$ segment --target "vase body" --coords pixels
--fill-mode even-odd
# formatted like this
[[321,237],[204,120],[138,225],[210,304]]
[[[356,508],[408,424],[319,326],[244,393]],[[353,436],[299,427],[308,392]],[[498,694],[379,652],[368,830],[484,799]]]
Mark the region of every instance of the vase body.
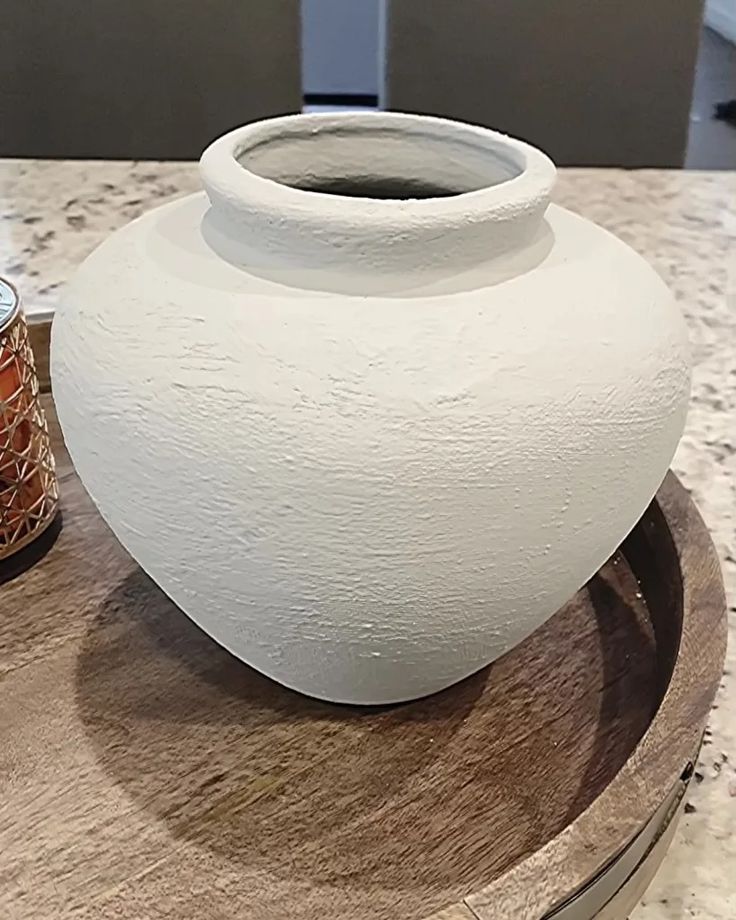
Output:
[[494,660],[540,625],[596,571],[636,523],[665,474],[684,424],[689,387],[686,335],[670,293],[642,258],[602,229],[548,202],[555,168],[539,151],[490,131],[425,117],[371,114],[289,117],[247,126],[216,141],[202,156],[204,192],[158,208],[114,234],[80,268],[53,323],[52,354],[54,393],[67,445],[82,480],[119,540],[166,593],[209,634],[245,662],[285,685],[332,702],[389,703],[440,690]]

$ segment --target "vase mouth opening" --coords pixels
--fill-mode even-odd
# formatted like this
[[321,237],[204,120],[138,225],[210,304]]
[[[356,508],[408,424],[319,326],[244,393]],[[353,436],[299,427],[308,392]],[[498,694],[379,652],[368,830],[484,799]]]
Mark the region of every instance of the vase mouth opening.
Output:
[[334,262],[338,252],[347,267],[383,268],[401,257],[405,264],[450,263],[450,253],[455,264],[481,260],[525,244],[541,221],[555,181],[555,166],[544,153],[521,141],[481,127],[428,116],[375,112],[286,116],[249,124],[217,139],[204,151],[199,164],[202,180],[217,218],[250,250],[268,251],[271,260],[278,249],[294,263]]
[[259,177],[289,188],[314,194],[386,201],[410,201],[454,197],[498,185],[521,176],[526,166],[524,151],[468,126],[458,125],[449,130],[446,123],[437,124],[434,119],[383,117],[375,112],[350,116],[300,118],[265,123],[260,129],[244,132],[233,150],[233,158],[242,168]]

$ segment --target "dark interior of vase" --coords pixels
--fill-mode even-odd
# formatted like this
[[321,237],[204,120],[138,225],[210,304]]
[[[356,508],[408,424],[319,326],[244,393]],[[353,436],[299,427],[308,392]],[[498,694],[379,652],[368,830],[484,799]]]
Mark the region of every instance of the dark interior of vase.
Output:
[[309,176],[303,179],[287,183],[292,187],[308,191],[347,197],[389,200],[411,200],[449,197],[461,194],[461,190],[427,182],[420,178],[384,177],[346,177],[320,179]]
[[430,123],[409,128],[403,125],[383,122],[380,118],[367,116],[363,119],[330,122],[315,128],[306,123],[297,123],[272,135],[263,136],[237,153],[236,158],[241,165],[257,175],[296,189],[346,197],[397,200],[444,198],[487,188],[507,181],[521,174],[523,167],[518,152],[493,135],[478,135],[466,128],[440,128]]

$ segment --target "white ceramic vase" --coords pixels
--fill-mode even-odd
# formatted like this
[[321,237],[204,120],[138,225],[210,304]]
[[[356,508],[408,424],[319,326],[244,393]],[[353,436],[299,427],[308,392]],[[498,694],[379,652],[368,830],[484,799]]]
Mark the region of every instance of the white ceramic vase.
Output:
[[666,472],[683,427],[690,384],[684,327],[665,284],[637,254],[604,230],[549,202],[556,170],[544,153],[492,131],[433,118],[393,114],[291,116],[245,126],[215,141],[200,160],[205,192],[160,207],[116,233],[85,260],[54,322],[52,353],[54,392],[67,444],[82,480],[120,541],[169,596],[216,640],[257,670],[307,694],[337,702],[384,703],[419,697],[448,686],[497,658],[541,624],[593,574],[634,526]]

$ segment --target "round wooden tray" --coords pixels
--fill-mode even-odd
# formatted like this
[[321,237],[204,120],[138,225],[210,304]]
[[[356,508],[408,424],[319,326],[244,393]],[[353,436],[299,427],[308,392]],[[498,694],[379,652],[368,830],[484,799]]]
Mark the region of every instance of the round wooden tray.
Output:
[[721,671],[725,645],[725,606],[718,563],[704,525],[686,492],[672,474],[619,553],[551,620],[505,657],[452,689],[416,703],[381,709],[345,708],[312,701],[280,687],[237,661],[193,625],[134,564],[106,529],[73,473],[56,434],[65,526],[57,544],[34,569],[0,587],[0,774],[4,786],[0,830],[0,914],[19,920],[66,915],[141,920],[193,917],[203,920],[345,920],[412,920],[436,915],[454,920],[580,920],[627,917],[669,843]]

